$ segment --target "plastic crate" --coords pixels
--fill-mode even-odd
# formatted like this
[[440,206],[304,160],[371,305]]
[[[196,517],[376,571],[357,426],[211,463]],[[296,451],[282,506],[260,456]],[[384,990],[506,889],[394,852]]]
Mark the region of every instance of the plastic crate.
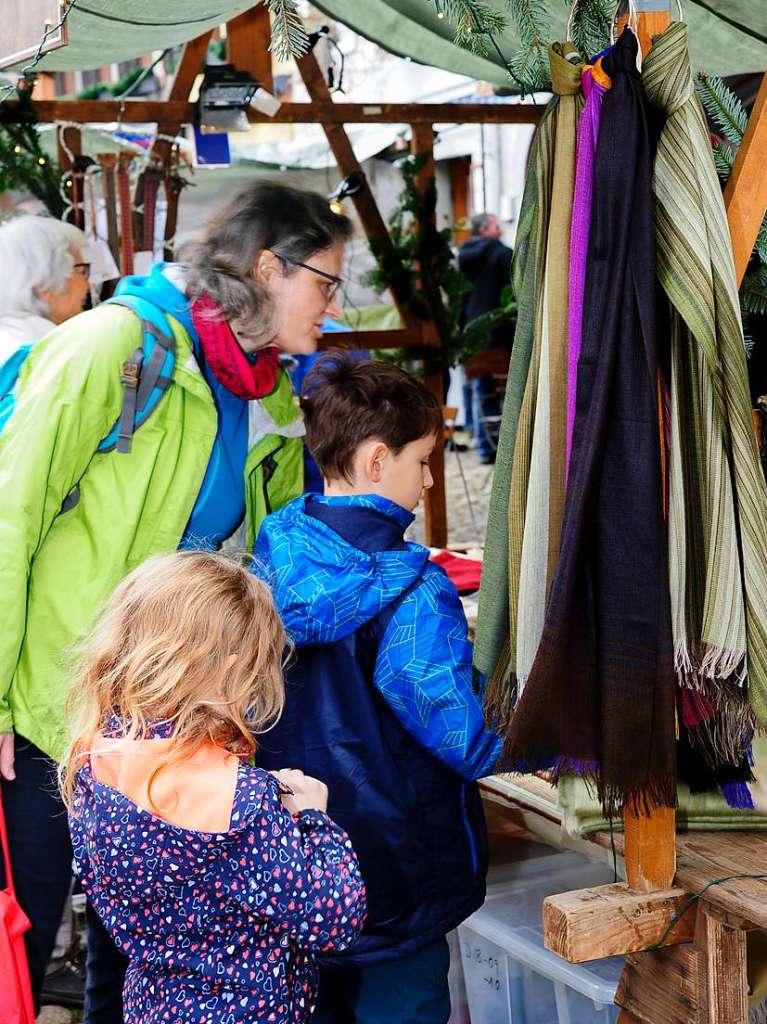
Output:
[[531,873],[529,869],[520,876],[491,886],[484,906],[458,928],[461,958],[471,1024],[611,1024],[617,1019],[618,1009],[613,1002],[624,960],[616,957],[580,965],[570,964],[544,948],[542,926],[542,902],[547,895],[613,882],[612,872],[604,865],[592,863],[582,857],[568,853],[544,858],[546,870]]

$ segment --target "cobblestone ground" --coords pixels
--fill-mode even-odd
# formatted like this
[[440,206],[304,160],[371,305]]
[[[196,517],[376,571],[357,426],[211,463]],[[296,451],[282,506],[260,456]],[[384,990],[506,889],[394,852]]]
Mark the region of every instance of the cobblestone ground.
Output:
[[[492,483],[492,468],[480,464],[477,450],[469,448],[466,452],[445,451],[445,472],[448,518],[448,546],[458,546],[468,544],[474,547],[484,545],[487,514]],[[423,542],[423,508],[419,507],[415,521],[408,535],[411,540]],[[464,434],[456,433],[456,440],[466,442]]]

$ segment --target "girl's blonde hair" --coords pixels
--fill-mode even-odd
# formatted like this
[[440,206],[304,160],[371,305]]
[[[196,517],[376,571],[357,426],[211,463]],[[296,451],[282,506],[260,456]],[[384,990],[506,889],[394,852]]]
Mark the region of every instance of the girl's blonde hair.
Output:
[[283,663],[287,637],[268,588],[242,562],[221,554],[191,551],[153,557],[134,570],[114,591],[93,631],[83,645],[80,664],[74,678],[68,704],[73,726],[73,738],[58,771],[64,801],[71,807],[77,771],[89,757],[94,738],[116,717],[127,725],[126,739],[141,739],[149,725],[158,720],[170,722],[172,743],[162,768],[188,755],[207,741],[243,757],[254,755],[257,746],[255,736],[277,722],[284,706]]

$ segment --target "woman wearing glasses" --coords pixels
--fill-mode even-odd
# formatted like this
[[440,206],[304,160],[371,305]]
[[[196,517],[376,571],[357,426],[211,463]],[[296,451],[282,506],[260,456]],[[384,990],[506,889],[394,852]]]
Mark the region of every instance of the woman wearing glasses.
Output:
[[49,217],[25,215],[13,219],[0,226],[0,366],[4,365],[20,346],[34,344],[55,327],[83,310],[89,291],[89,264],[84,262],[87,246],[85,235],[76,227]]
[[[0,435],[0,753],[3,802],[8,820],[17,896],[34,924],[26,939],[36,999],[68,889],[71,852],[64,808],[55,794],[52,773],[65,748],[67,673],[61,656],[90,629],[107,596],[132,569],[153,554],[189,547],[216,549],[246,521],[251,543],[263,516],[303,490],[303,425],[278,353],[309,353],[316,349],[324,319],[341,315],[337,300],[344,246],[352,230],[348,219],[331,211],[325,198],[274,183],[255,183],[238,192],[221,208],[176,264],[156,264],[148,275],[121,280],[114,300],[62,324],[32,349],[17,383],[14,408]],[[124,963],[94,915],[89,916],[85,1022],[89,1024],[122,1023],[121,992]]]

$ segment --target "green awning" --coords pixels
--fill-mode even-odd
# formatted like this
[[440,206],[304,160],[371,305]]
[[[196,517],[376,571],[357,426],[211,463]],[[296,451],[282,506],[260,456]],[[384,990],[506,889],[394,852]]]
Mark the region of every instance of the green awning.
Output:
[[[80,0],[70,15],[70,45],[45,57],[39,67],[46,70],[93,69],[183,42],[253,6],[249,0]],[[391,52],[424,63],[499,85],[512,85],[499,57],[479,57],[454,46],[448,19],[438,19],[435,5],[429,0],[316,0],[315,7]],[[713,74],[726,75],[763,71],[767,66],[767,0],[682,0],[690,31],[693,66]],[[563,37],[568,7],[561,0],[549,0],[553,39]],[[498,41],[503,54],[509,58],[519,46],[519,39],[512,28]],[[507,12],[507,0],[485,0],[492,7]]]

